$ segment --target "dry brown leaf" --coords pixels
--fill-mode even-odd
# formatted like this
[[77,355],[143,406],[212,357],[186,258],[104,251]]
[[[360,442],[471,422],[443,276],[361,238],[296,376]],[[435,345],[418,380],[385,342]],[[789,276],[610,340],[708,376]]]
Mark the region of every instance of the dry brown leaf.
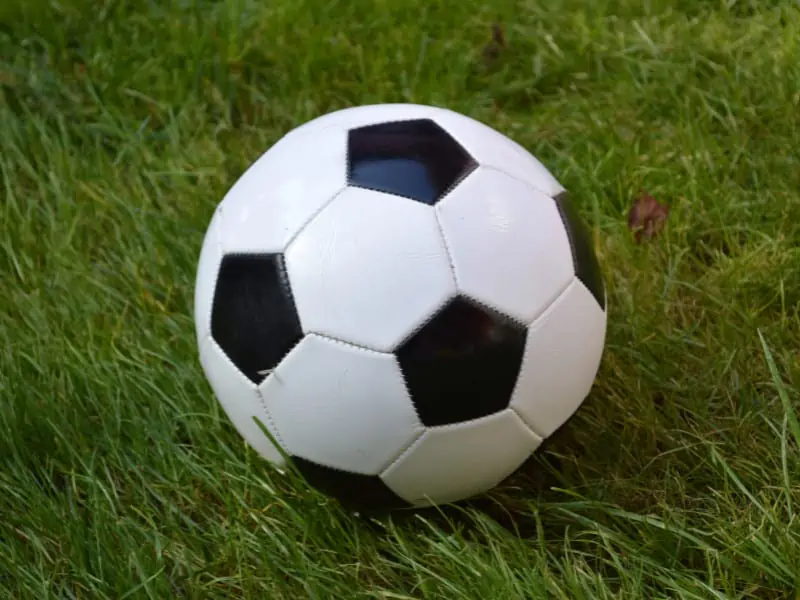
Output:
[[659,233],[665,225],[669,212],[669,207],[659,202],[649,194],[645,192],[633,203],[628,216],[628,227],[634,234],[636,242],[640,243],[644,240],[649,240]]

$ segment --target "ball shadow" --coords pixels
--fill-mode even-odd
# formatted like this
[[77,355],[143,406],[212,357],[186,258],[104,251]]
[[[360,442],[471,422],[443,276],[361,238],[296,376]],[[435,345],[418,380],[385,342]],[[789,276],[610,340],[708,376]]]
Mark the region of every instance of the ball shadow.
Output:
[[558,488],[572,488],[569,474],[559,448],[570,446],[570,428],[565,425],[543,443],[530,458],[491,492],[459,502],[438,506],[404,509],[391,512],[363,512],[366,521],[372,519],[381,522],[390,518],[395,525],[405,526],[418,521],[420,517],[447,532],[473,530],[477,524],[474,517],[475,512],[486,516],[513,534],[522,537],[531,537],[537,535],[538,525],[530,509],[531,503],[552,502],[563,496]]
[[[647,510],[648,501],[624,496],[621,486],[612,487],[609,483],[612,474],[625,478],[629,474],[619,471],[636,466],[627,467],[624,455],[622,424],[608,423],[604,430],[588,427],[584,413],[588,411],[590,403],[603,403],[599,397],[589,397],[578,412],[540,445],[536,452],[522,465],[491,492],[460,502],[441,506],[409,509],[386,513],[362,513],[367,523],[372,518],[378,525],[388,518],[396,525],[408,526],[422,518],[447,532],[478,533],[479,522],[475,518],[475,512],[487,517],[516,537],[527,538],[543,535],[549,539],[563,539],[565,529],[575,523],[553,511],[537,512],[536,506],[551,506],[576,499],[576,495],[590,501],[612,502],[636,510]],[[636,464],[647,462],[660,451],[654,447],[649,453],[645,448],[638,454]]]

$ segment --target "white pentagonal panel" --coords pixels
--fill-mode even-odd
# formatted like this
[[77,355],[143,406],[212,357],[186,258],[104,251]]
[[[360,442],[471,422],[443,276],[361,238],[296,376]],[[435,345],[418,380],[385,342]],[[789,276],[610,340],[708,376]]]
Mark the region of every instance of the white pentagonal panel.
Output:
[[221,220],[221,212],[218,208],[213,215],[203,240],[196,273],[194,297],[194,315],[197,343],[199,344],[210,333],[210,323],[213,298],[222,255],[220,240]]
[[257,417],[278,442],[276,433],[264,408],[256,385],[249,381],[230,361],[211,337],[207,336],[200,345],[200,361],[207,378],[217,398],[227,415],[242,437],[263,457],[279,466],[285,462],[280,452],[263,432],[252,417]]
[[304,228],[288,248],[285,255],[290,284],[304,331],[316,333],[380,351],[391,351],[409,334],[455,294],[456,286],[433,208],[406,198],[358,188],[347,188]]
[[565,291],[529,328],[525,351],[518,381],[510,405],[538,435],[548,437],[572,416],[589,394],[599,368],[604,348],[607,316],[584,285],[576,278]]
[[423,429],[408,395],[397,361],[393,355],[368,350],[312,334],[305,337],[260,386],[262,396],[283,443],[291,455],[345,471],[367,475],[377,475],[417,437]]
[[572,252],[568,236],[553,199],[505,173],[490,168],[478,167],[435,207],[453,263],[458,287],[462,292],[527,324],[532,322],[570,283],[574,276]]
[[436,121],[448,131],[475,159],[479,164],[494,167],[528,183],[543,193],[552,197],[564,191],[563,187],[543,164],[520,145],[494,129],[474,119],[449,110],[442,110],[436,117]]
[[288,243],[346,184],[347,166],[346,158],[347,136],[344,131],[334,129],[320,136],[302,135],[293,132],[282,139],[253,163],[227,193],[222,203],[225,219],[222,235],[222,246],[226,253],[246,252],[275,253],[283,251]]
[[529,429],[513,411],[507,410],[473,421],[429,429],[395,462],[380,477],[397,494],[412,504],[420,506],[453,502],[488,491],[516,470],[535,450],[542,440]]

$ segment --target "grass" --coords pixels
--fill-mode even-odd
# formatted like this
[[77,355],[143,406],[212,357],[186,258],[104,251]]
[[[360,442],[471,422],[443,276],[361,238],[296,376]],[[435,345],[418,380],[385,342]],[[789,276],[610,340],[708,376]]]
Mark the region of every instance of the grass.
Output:
[[[797,414],[800,360],[800,6],[791,0],[596,0],[461,2],[334,0],[134,2],[127,0],[8,1],[0,6],[0,399],[0,588],[2,598],[138,598],[609,599],[800,598],[800,437]],[[392,101],[440,104],[481,119],[517,140],[542,159],[580,202],[580,210],[592,227],[609,289],[610,319],[607,350],[593,393],[575,417],[520,473],[485,498],[453,507],[376,520],[353,517],[293,476],[280,477],[245,446],[215,402],[198,364],[191,317],[194,270],[204,230],[216,203],[244,169],[284,132],[317,115],[348,105]],[[626,227],[627,207],[642,189],[671,205],[667,229],[650,243],[636,245]],[[495,20],[505,27],[509,47],[489,66],[480,57]]]

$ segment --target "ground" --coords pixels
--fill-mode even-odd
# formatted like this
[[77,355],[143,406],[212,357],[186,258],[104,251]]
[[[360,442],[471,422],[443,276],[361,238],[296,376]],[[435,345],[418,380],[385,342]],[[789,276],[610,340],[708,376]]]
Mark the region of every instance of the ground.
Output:
[[[796,598],[800,587],[800,430],[796,415],[800,370],[800,10],[793,0],[514,1],[441,3],[334,0],[128,2],[124,0],[8,1],[0,7],[0,170],[2,181],[0,256],[0,590],[3,598],[358,598],[409,599]],[[484,121],[524,144],[569,188],[592,232],[609,290],[610,319],[607,348],[595,388],[582,409],[520,473],[487,498],[447,509],[379,519],[350,515],[291,475],[280,476],[245,446],[218,406],[199,368],[190,312],[200,242],[215,205],[243,170],[281,134],[315,116],[351,104],[404,101],[444,105]],[[662,234],[638,245],[626,226],[629,206],[644,191],[671,207]],[[506,45],[489,45],[493,22],[503,28]]]

